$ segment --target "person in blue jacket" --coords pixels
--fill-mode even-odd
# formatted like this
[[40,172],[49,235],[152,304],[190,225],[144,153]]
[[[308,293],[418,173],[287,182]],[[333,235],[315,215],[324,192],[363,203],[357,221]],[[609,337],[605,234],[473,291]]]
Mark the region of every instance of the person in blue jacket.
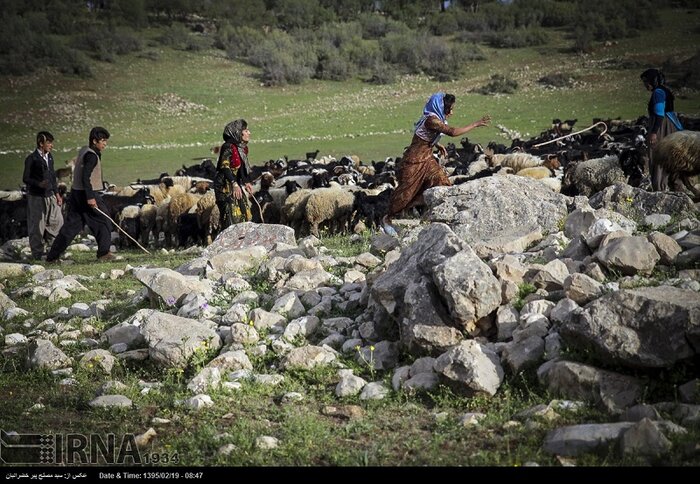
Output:
[[652,188],[655,191],[668,190],[668,173],[654,163],[651,151],[655,144],[665,137],[672,133],[684,129],[674,110],[674,95],[665,84],[665,77],[661,72],[655,69],[646,69],[640,77],[646,89],[652,93],[648,104],[649,128],[647,139],[650,148],[649,157],[649,173],[651,178]]

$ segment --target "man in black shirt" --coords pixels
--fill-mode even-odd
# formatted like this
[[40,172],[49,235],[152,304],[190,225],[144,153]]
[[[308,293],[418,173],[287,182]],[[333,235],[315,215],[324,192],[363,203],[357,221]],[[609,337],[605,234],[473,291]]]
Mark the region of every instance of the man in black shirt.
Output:
[[27,191],[27,223],[29,242],[33,258],[40,259],[44,254],[45,249],[44,242],[50,247],[64,222],[61,210],[62,198],[58,191],[57,180],[54,169],[54,162],[52,153],[54,138],[52,134],[46,131],[42,131],[37,134],[36,141],[37,149],[25,159],[23,178]]
[[103,189],[101,158],[102,151],[106,148],[110,134],[105,128],[96,127],[91,130],[89,137],[89,145],[82,148],[79,152],[75,165],[69,201],[69,209],[66,221],[47,255],[47,263],[54,263],[86,224],[93,233],[98,243],[97,258],[104,261],[114,260],[115,256],[109,252],[111,241],[111,223],[108,218],[98,212],[93,208],[97,207],[108,214],[108,210],[99,192]]

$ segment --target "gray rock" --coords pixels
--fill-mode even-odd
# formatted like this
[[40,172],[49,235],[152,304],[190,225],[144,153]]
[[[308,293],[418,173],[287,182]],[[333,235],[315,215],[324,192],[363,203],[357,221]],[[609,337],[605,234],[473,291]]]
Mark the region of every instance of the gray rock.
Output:
[[28,347],[28,351],[26,363],[27,368],[31,369],[40,368],[44,368],[50,370],[60,369],[71,365],[71,359],[50,341],[41,339],[38,339],[31,342]]
[[621,423],[593,424],[574,425],[558,428],[548,433],[543,444],[543,449],[546,453],[572,457],[588,453],[595,453],[606,454],[614,450],[624,432],[631,428],[634,424],[627,422]]
[[342,377],[340,381],[337,385],[335,389],[335,395],[340,398],[357,395],[367,383],[367,381],[361,378],[354,375],[347,375]]
[[559,329],[563,340],[569,345],[588,348],[603,361],[635,368],[660,367],[669,367],[677,361],[696,355],[700,346],[700,298],[696,292],[668,286],[659,286],[619,291],[605,295],[588,304],[585,309],[563,321]]
[[656,423],[646,417],[622,433],[620,442],[621,454],[626,455],[643,456],[648,457],[657,458],[667,454],[671,451],[672,444],[661,432]]
[[680,399],[683,403],[696,404],[700,404],[700,379],[696,378],[678,387]]
[[109,408],[113,407],[120,408],[128,408],[132,407],[133,403],[128,397],[121,395],[103,395],[99,396],[88,403],[88,405],[94,408]]
[[627,408],[635,404],[641,399],[643,387],[635,378],[595,368],[591,366],[573,362],[560,360],[558,361],[550,361],[540,366],[537,372],[538,379],[551,393],[568,398],[583,399],[596,405],[613,414],[619,414]]
[[142,310],[137,311],[135,317],[145,321],[140,327],[141,334],[148,346],[150,358],[157,364],[168,367],[175,367],[184,366],[192,355],[197,351],[218,350],[221,346],[221,340],[216,332],[195,320],[184,318],[153,310]]
[[201,393],[209,390],[218,388],[221,383],[221,373],[218,367],[205,367],[187,383],[187,389],[193,393]]
[[509,366],[512,372],[516,374],[523,370],[536,365],[544,357],[545,345],[543,337],[534,335],[524,339],[507,343],[503,351],[502,358],[505,363]]
[[88,352],[82,357],[79,363],[81,367],[86,369],[93,368],[101,370],[105,375],[110,375],[116,360],[115,358],[109,351],[101,349],[96,349]]
[[292,349],[280,362],[280,368],[285,369],[297,368],[304,369],[310,369],[319,366],[325,366],[335,361],[336,357],[335,353],[323,347],[313,346],[310,345]]
[[595,252],[595,257],[609,270],[616,270],[626,275],[633,275],[639,272],[644,273],[650,273],[654,268],[660,257],[653,244],[649,243],[644,237],[638,236],[624,237],[616,239]]
[[566,278],[563,285],[566,296],[580,305],[584,305],[600,296],[602,293],[602,285],[592,278],[584,274],[576,273],[577,274],[572,274]]
[[243,222],[245,223],[234,224],[222,232],[213,243],[209,245],[202,255],[203,257],[208,258],[225,251],[234,250],[246,247],[257,246],[263,246],[268,251],[272,250],[278,243],[282,243],[288,246],[297,246],[293,229],[284,225],[262,224],[258,224],[250,222]]
[[435,364],[435,371],[451,386],[461,393],[468,395],[472,395],[481,393],[494,396],[503,379],[503,371],[498,357],[493,351],[473,340],[466,340],[439,356]]
[[383,399],[389,394],[390,390],[384,386],[381,382],[373,382],[366,385],[363,389],[361,393],[359,398],[362,400],[378,400]]

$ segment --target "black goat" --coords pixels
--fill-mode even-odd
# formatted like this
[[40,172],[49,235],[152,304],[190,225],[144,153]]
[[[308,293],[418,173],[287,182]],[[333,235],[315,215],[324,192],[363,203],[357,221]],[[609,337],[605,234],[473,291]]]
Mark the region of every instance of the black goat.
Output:
[[[150,179],[137,179],[136,185],[137,184],[152,185],[156,185],[160,183],[164,179],[162,178],[170,177],[170,176],[167,172],[163,172],[158,178]],[[173,184],[172,179],[168,179],[170,180],[170,187]]]
[[315,160],[318,155],[318,154],[320,151],[321,150],[317,150],[313,152],[307,152],[306,155],[306,160],[309,161]]
[[26,237],[28,235],[27,228],[27,200],[25,196],[18,200],[0,200],[0,242]]
[[213,180],[216,175],[216,168],[212,160],[207,158],[202,161],[199,165],[193,165],[189,167],[184,166],[176,171],[176,176],[188,176],[208,179]]
[[369,195],[363,191],[359,191],[355,193],[352,211],[354,215],[351,227],[355,226],[362,220],[368,228],[375,228],[380,226],[382,217],[388,213],[390,197],[393,192],[392,187],[384,190],[377,195]]

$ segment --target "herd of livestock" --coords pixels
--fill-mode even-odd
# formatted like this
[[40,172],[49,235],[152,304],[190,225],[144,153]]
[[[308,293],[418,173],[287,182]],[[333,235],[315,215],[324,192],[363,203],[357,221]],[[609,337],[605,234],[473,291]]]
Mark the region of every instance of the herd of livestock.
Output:
[[[451,143],[447,145],[448,156],[444,159],[435,158],[445,169],[455,185],[486,176],[514,175],[534,178],[567,195],[590,195],[618,182],[649,189],[649,182],[644,170],[648,151],[646,144],[646,118],[635,120],[594,120],[594,125],[588,129],[573,126],[577,120],[554,120],[550,129],[527,141],[516,139],[508,146],[494,142],[483,146],[462,138],[458,146]],[[253,168],[253,222],[284,224],[294,228],[298,237],[310,234],[318,235],[320,230],[338,233],[376,228],[388,208],[389,198],[397,183],[397,173],[401,166],[400,156],[366,164],[356,156],[318,156],[319,151],[307,153],[305,160],[290,160],[284,157]],[[207,158],[199,164],[177,170],[172,176],[166,172],[152,179],[141,179],[125,187],[106,186],[104,197],[110,215],[126,232],[146,246],[183,247],[193,244],[209,244],[219,231],[219,215],[211,185],[215,172],[215,161]],[[681,118],[688,131],[683,139],[674,143],[666,166],[684,179],[700,173],[700,119]],[[0,242],[26,237],[26,198],[21,190],[0,191]],[[70,182],[70,171],[59,170],[65,181]],[[119,243],[125,247],[133,243],[122,235]],[[687,152],[678,153],[678,145]]]

